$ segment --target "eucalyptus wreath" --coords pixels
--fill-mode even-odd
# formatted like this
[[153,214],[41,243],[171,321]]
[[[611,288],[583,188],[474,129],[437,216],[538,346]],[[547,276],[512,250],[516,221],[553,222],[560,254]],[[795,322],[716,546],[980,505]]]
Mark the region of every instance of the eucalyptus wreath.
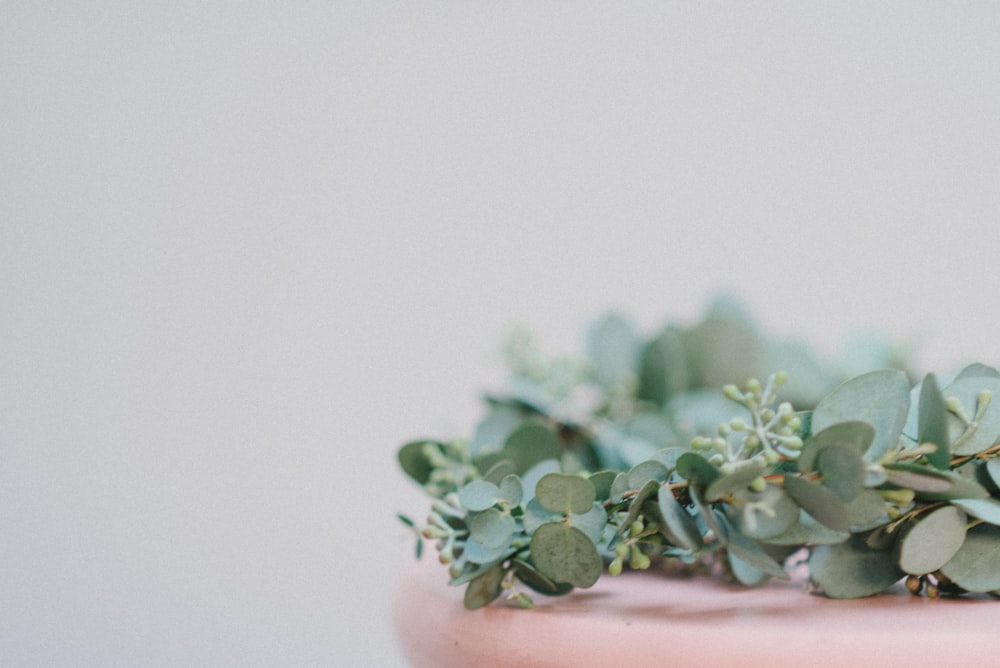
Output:
[[[590,327],[584,356],[544,358],[533,335],[515,331],[506,347],[511,376],[507,391],[485,396],[486,413],[469,438],[413,440],[398,449],[399,466],[433,499],[425,524],[398,515],[415,534],[418,559],[425,541],[433,541],[454,586],[465,586],[464,606],[474,610],[501,598],[531,608],[533,594],[554,596],[593,586],[602,575],[659,565],[718,574],[752,587],[808,564],[808,590],[836,599],[875,595],[902,581],[914,595],[1000,594],[1000,404],[1000,372],[984,364],[973,364],[952,375],[927,374],[917,383],[896,348],[881,341],[865,341],[839,365],[825,365],[801,343],[768,340],[739,308],[720,302],[693,326],[671,324],[649,339],[621,314],[607,314]],[[765,376],[760,369],[786,368]]]

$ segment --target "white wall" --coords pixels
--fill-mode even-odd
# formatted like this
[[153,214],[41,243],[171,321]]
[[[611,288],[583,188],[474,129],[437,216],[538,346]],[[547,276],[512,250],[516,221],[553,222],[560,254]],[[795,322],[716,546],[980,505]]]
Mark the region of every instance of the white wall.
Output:
[[921,340],[921,361],[948,367],[971,357],[998,363],[1000,164],[1000,8],[994,3],[378,3],[50,3],[0,3],[0,663],[4,665],[401,665],[387,615],[392,578],[411,548],[392,516],[397,509],[420,515],[424,502],[395,471],[394,448],[412,435],[453,435],[472,425],[478,391],[499,377],[494,349],[505,327],[518,320],[536,327],[551,351],[577,346],[583,325],[608,306],[623,307],[650,331],[668,317],[693,319],[716,290],[735,290],[773,333],[808,335],[829,351],[855,328],[877,327],[904,340]]

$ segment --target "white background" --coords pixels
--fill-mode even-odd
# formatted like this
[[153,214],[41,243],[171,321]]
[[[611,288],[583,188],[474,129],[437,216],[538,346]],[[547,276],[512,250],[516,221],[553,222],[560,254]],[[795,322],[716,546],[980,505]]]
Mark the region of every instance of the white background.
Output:
[[998,256],[1000,249],[1000,5],[991,3],[238,3],[47,3],[0,1],[0,663],[6,666],[219,665],[401,666],[388,615],[393,578],[412,548],[392,513],[423,513],[422,497],[395,471],[394,450],[409,437],[463,433],[476,417],[477,392],[500,376],[495,348],[508,324],[527,322],[552,352],[578,349],[584,324],[609,307],[621,307],[649,332],[671,317],[691,322],[719,289],[739,294],[773,334],[809,336],[828,352],[854,330],[875,327],[919,348],[920,362],[947,367],[970,358],[1000,362]]

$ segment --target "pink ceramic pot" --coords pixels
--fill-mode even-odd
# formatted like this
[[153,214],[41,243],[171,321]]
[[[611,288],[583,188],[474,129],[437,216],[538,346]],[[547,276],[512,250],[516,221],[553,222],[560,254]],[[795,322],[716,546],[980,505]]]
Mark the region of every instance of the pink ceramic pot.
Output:
[[803,583],[774,583],[751,589],[725,585],[706,577],[674,578],[651,572],[602,578],[593,588],[555,599],[535,595],[536,609],[523,610],[497,602],[488,608],[469,612],[462,607],[463,589],[447,587],[447,572],[431,555],[404,568],[397,584],[393,617],[405,653],[415,668],[534,668],[628,666],[785,666],[803,668],[877,666],[994,667],[1000,665],[996,641],[1000,628],[1000,602],[989,599],[927,599],[910,596],[901,586],[889,593],[862,600],[832,600],[804,593]]

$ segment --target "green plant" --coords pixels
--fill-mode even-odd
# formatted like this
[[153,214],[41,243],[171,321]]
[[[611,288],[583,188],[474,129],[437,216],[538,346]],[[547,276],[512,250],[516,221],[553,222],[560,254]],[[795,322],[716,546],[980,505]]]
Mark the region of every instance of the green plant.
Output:
[[[789,566],[807,560],[812,590],[838,599],[875,595],[904,578],[910,591],[930,596],[1000,591],[1000,405],[1000,372],[977,363],[952,376],[928,374],[914,386],[892,347],[866,345],[864,351],[882,350],[876,370],[857,375],[823,367],[803,345],[766,341],[740,311],[723,302],[694,327],[668,326],[653,339],[643,340],[623,316],[607,315],[590,328],[586,358],[544,360],[532,338],[519,331],[507,347],[512,376],[508,394],[486,396],[487,413],[468,440],[417,440],[404,445],[397,454],[402,469],[434,499],[425,526],[400,516],[417,534],[418,556],[424,539],[434,541],[454,585],[465,585],[465,606],[475,610],[503,596],[524,608],[533,605],[529,592],[556,596],[592,586],[601,576],[672,561],[695,571],[721,572],[748,586],[786,577]],[[757,380],[778,359],[787,370]]]

